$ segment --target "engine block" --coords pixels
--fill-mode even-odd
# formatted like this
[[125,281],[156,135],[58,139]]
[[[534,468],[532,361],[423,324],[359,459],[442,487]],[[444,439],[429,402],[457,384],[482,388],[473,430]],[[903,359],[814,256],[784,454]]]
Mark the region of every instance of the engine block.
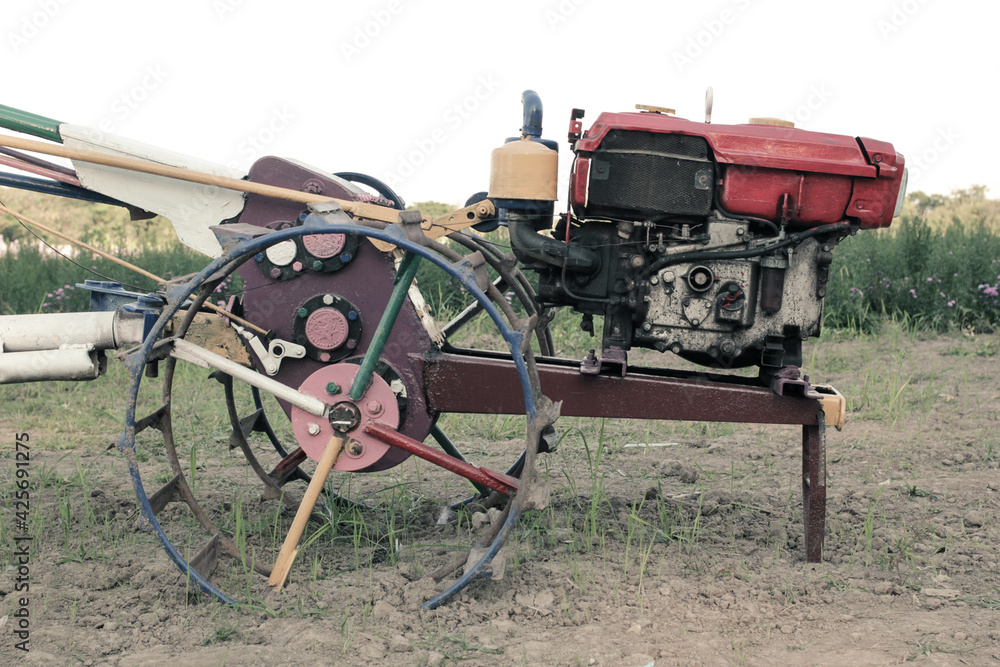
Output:
[[[673,352],[691,361],[711,367],[759,366],[765,370],[801,364],[801,341],[819,335],[833,248],[843,239],[861,229],[887,227],[903,203],[906,175],[903,157],[887,142],[800,130],[774,119],[757,119],[746,125],[716,125],[677,118],[664,110],[601,114],[585,134],[582,129],[583,110],[573,110],[569,135],[573,156],[567,209],[552,226],[553,198],[513,186],[495,164],[514,163],[512,141],[495,152],[490,194],[509,228],[514,252],[523,265],[539,273],[539,300],[547,306],[569,306],[584,315],[582,327],[593,332],[593,315],[603,316],[602,349],[641,347]],[[538,153],[537,164],[556,147],[540,138],[540,104],[529,90],[525,95],[525,122],[516,155],[518,172],[531,171],[523,156]],[[540,145],[526,152],[524,142]]]

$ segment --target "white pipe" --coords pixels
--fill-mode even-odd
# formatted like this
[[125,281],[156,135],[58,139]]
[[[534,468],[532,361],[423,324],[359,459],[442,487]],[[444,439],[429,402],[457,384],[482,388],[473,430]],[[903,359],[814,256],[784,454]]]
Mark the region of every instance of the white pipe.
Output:
[[213,353],[183,339],[173,339],[173,349],[170,356],[207,368],[214,368],[271,394],[277,398],[288,402],[311,414],[322,417],[326,415],[327,405],[319,399],[302,393],[273,379],[249,369],[223,356]]
[[68,345],[82,345],[101,350],[139,344],[143,338],[143,314],[117,310],[106,312],[63,313],[0,316],[0,352],[8,353],[53,350]]
[[57,380],[91,380],[99,376],[103,370],[104,354],[86,346],[68,346],[58,349],[49,349],[37,351],[11,352],[0,354],[0,384]]

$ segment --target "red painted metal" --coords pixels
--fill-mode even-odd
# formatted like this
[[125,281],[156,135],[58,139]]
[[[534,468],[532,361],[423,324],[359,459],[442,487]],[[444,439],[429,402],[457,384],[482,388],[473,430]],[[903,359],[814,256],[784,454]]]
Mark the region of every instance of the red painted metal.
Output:
[[399,433],[392,429],[376,422],[369,422],[363,429],[365,433],[389,445],[397,447],[484,486],[501,493],[509,495],[517,491],[516,479],[461,461]]
[[[769,388],[741,383],[741,379],[700,373],[686,378],[670,376],[660,369],[629,367],[627,376],[580,374],[578,361],[539,359],[538,370],[541,383],[547,395],[562,402],[560,415],[619,418],[816,425],[818,401],[801,397],[778,396]],[[417,359],[417,365],[422,367],[427,398],[431,409],[442,412],[524,414],[523,394],[512,362],[508,359],[451,353],[444,353],[425,359]]]
[[[608,132],[613,129],[690,135],[705,138],[721,168],[720,204],[731,213],[765,218],[777,222],[780,217],[780,203],[786,195],[790,200],[790,223],[805,227],[838,221],[848,217],[859,219],[863,228],[876,228],[890,225],[903,175],[904,158],[890,144],[875,140],[768,125],[727,125],[699,123],[663,114],[645,113],[603,113],[574,147],[580,161],[596,151]],[[577,208],[585,206],[586,189],[574,180],[571,190],[571,203]],[[577,180],[587,170],[576,170]]]

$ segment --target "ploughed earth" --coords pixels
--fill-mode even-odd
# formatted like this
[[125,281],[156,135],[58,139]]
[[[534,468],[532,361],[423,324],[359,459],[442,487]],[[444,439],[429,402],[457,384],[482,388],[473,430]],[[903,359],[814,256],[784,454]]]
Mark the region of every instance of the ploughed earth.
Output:
[[[497,512],[465,513],[439,525],[442,506],[470,495],[467,482],[414,460],[378,475],[333,475],[329,486],[356,505],[328,504],[308,529],[288,586],[280,595],[268,595],[263,577],[224,556],[213,579],[245,605],[231,608],[197,593],[168,558],[154,535],[137,527],[135,498],[124,458],[108,448],[123,410],[124,374],[118,372],[95,382],[118,383],[98,408],[74,397],[40,415],[23,406],[25,388],[3,387],[1,474],[4,563],[0,589],[0,664],[173,665],[457,664],[472,665],[885,665],[909,661],[933,665],[985,665],[1000,662],[1000,578],[997,568],[1000,503],[1000,337],[993,335],[923,337],[892,330],[875,338],[815,341],[806,347],[806,370],[817,381],[833,384],[848,398],[848,422],[843,431],[827,430],[828,502],[823,563],[805,562],[801,489],[801,443],[799,427],[560,418],[558,449],[538,459],[552,492],[550,505],[523,517],[507,544],[502,579],[476,581],[452,602],[430,612],[418,606],[454,581],[454,575],[437,584],[426,576],[469,545]],[[260,486],[239,450],[228,450],[226,421],[199,403],[222,393],[211,381],[205,398],[174,402],[180,464],[205,509],[247,556],[271,563],[295,511],[275,500],[258,501]],[[472,461],[503,471],[523,448],[523,418],[446,416],[441,423]],[[31,433],[31,500],[28,533],[18,533],[15,522],[15,433]],[[188,558],[208,539],[184,503],[171,503],[160,516],[177,548]],[[155,432],[143,435],[137,454],[153,490],[172,477]],[[30,592],[18,592],[13,537],[30,533]],[[30,654],[16,649],[20,597],[29,598]],[[255,441],[265,467],[278,460],[265,441]],[[299,480],[285,487],[296,502],[306,486]]]

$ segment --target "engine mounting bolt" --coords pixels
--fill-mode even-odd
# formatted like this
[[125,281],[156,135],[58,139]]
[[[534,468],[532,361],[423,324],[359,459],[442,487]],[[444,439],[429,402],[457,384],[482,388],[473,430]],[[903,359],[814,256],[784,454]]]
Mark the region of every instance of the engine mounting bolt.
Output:
[[323,265],[322,261],[318,260],[314,260],[312,264],[312,268],[314,271],[318,271],[322,269]]
[[309,313],[308,309],[304,307],[300,307],[297,311],[297,317],[302,318],[306,317]]
[[328,294],[327,294],[322,297],[322,302],[326,305],[330,305],[333,303],[334,299],[332,295]]
[[645,265],[645,259],[640,255],[633,255],[630,260],[631,266],[634,268],[640,268]]
[[370,400],[366,405],[367,410],[373,415],[377,415],[382,412],[382,405],[376,400]]
[[350,261],[352,257],[349,253],[344,253],[340,255],[340,260],[344,263],[346,263]]
[[358,316],[357,312],[353,310],[352,310],[348,312],[347,316],[349,320],[353,321],[357,320]]
[[319,424],[310,421],[307,425],[307,429],[309,434],[314,436],[319,434],[321,430]]
[[264,253],[260,252],[262,253],[257,253],[254,258],[256,263],[261,263],[263,262],[265,257]]
[[302,271],[303,267],[302,263],[298,261],[294,261],[296,262],[293,262],[292,267],[294,271],[298,272]]
[[652,325],[648,322],[644,322],[642,326],[643,330],[646,331],[650,331],[652,327]]
[[276,267],[271,269],[270,274],[269,274],[272,279],[277,279],[281,277],[281,270]]
[[335,395],[341,392],[341,387],[334,382],[329,382],[326,386],[326,392],[331,395]]
[[356,348],[358,343],[354,340],[348,340],[346,344],[347,348],[352,350]]
[[659,283],[659,281],[657,277],[656,276],[652,276],[651,278],[650,276],[650,283],[653,285],[655,285]]
[[329,362],[331,358],[329,353],[325,352],[321,352],[319,356],[321,362]]
[[700,320],[698,319],[693,319],[692,318],[691,323],[693,326],[697,326],[700,324]]

